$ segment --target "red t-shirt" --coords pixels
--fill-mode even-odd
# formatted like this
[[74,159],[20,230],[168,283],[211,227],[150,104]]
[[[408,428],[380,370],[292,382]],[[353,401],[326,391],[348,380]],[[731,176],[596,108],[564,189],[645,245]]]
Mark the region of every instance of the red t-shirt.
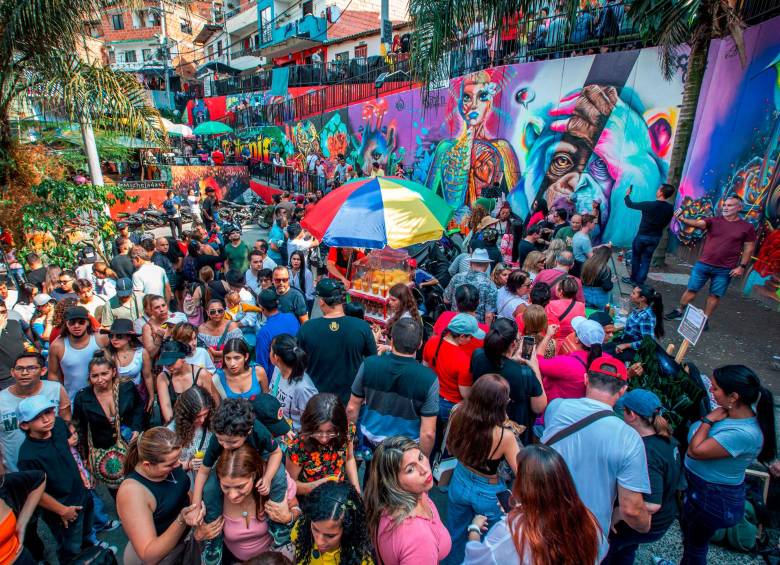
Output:
[[[441,335],[447,327],[449,323],[458,313],[454,311],[444,311],[436,321],[433,327],[433,333],[436,335]],[[465,352],[470,361],[471,354],[477,349],[483,347],[483,340],[474,338],[472,338],[469,342],[461,346],[459,348]],[[483,330],[486,334],[489,330],[489,326],[483,323],[478,323],[479,328]]]
[[732,269],[738,266],[743,248],[744,243],[756,241],[756,232],[752,225],[744,220],[729,221],[722,217],[704,218],[707,228],[707,233],[699,261],[707,265]]
[[423,359],[432,370],[437,374],[440,387],[440,396],[450,402],[457,403],[463,400],[458,387],[461,386],[468,387],[472,386],[472,376],[470,370],[470,358],[461,348],[446,341],[443,341],[439,350],[435,366],[433,361],[438,345],[442,338],[435,334],[427,342],[423,350]]
[[574,305],[562,320],[561,316],[571,303],[571,299],[565,298],[566,299],[551,300],[545,308],[548,318],[548,325],[550,319],[558,320],[559,328],[556,337],[563,339],[573,332],[571,321],[578,316],[585,316],[585,306],[583,302],[575,301]]
[[351,263],[349,261],[349,256],[345,257],[341,252],[341,248],[331,247],[329,250],[327,260],[333,262],[336,268],[341,274],[351,280],[352,273],[348,274],[347,272],[348,264],[350,269],[354,269],[355,262],[365,257],[365,253],[359,251],[353,250],[353,255]]
[[214,151],[211,155],[212,161],[213,161],[215,165],[223,165],[225,157],[224,154],[220,151]]

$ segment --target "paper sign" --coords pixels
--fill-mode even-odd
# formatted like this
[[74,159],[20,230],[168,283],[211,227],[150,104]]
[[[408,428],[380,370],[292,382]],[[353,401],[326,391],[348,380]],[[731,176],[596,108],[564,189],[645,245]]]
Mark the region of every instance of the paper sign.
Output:
[[705,325],[707,321],[707,317],[702,310],[695,307],[689,304],[686,308],[685,312],[677,331],[684,338],[692,345],[695,345],[700,337]]

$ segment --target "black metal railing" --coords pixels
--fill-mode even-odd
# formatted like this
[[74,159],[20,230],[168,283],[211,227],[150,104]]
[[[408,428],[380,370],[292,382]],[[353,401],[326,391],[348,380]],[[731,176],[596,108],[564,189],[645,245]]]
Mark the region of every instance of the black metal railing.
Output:
[[741,0],[737,3],[740,14],[745,22],[749,25],[754,25],[780,14],[780,3],[776,0]]

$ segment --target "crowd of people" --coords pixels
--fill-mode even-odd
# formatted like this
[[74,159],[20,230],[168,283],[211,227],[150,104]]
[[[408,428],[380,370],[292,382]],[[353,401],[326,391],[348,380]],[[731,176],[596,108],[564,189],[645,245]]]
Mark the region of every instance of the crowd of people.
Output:
[[[706,563],[709,540],[716,530],[737,524],[745,510],[745,470],[756,461],[771,465],[776,456],[773,398],[752,369],[735,364],[714,368],[707,380],[709,410],[690,426],[685,446],[674,437],[664,404],[653,391],[628,386],[645,369],[635,356],[643,342],[664,336],[662,299],[645,281],[657,234],[671,221],[670,187],[663,185],[654,202],[626,202],[643,212],[627,281],[632,289],[623,313],[614,308],[611,245],[594,246],[599,213],[571,215],[538,200],[526,221],[513,217],[507,205],[483,197],[470,213],[464,250],[436,277],[411,260],[411,280],[389,288],[389,319],[384,328],[370,323],[347,293],[361,250],[331,248],[326,255],[298,222],[306,210],[286,194],[278,199],[270,233],[248,246],[237,227],[220,223],[212,192],[196,201],[202,221],[168,237],[140,239],[120,223],[110,258],[87,252],[71,269],[46,264],[32,252],[17,285],[0,284],[0,440],[4,477],[0,487],[0,563],[40,563],[45,557],[39,521],[50,529],[60,563],[69,563],[85,550],[117,551],[96,536],[121,526],[128,538],[123,563],[483,564],[490,563],[544,564],[633,563],[639,545],[660,539],[677,518],[682,528],[684,564]],[[692,221],[708,235],[682,305],[711,280],[708,314],[712,314],[731,277],[740,276],[755,237],[738,217],[741,200],[727,198],[722,217]],[[98,486],[115,499],[118,521],[108,516]],[[414,297],[440,294],[440,304]]]

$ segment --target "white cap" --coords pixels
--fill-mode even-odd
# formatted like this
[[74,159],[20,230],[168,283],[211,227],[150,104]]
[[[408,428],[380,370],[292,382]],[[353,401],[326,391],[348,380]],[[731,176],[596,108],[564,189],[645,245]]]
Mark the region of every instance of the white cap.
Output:
[[586,347],[590,347],[596,344],[602,344],[604,340],[605,336],[604,328],[597,322],[585,318],[581,316],[573,317],[571,324],[579,341]]
[[34,305],[38,307],[42,306],[54,300],[50,295],[44,293],[40,293],[34,296],[33,301]]

